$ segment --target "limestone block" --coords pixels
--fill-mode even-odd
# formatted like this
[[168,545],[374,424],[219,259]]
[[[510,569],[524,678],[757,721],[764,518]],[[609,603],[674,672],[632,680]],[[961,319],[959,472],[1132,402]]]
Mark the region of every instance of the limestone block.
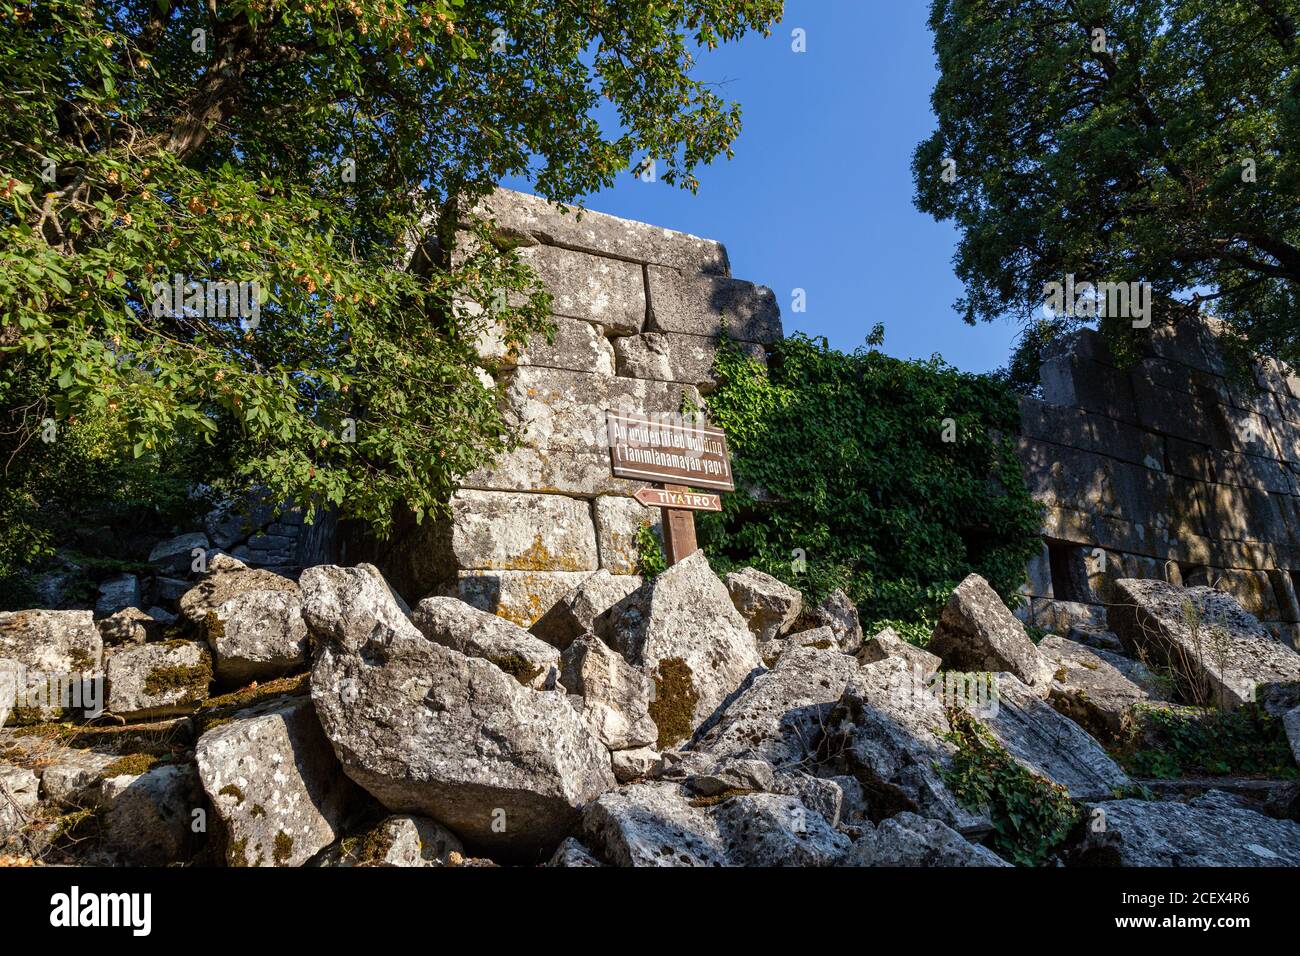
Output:
[[634,262],[649,262],[678,269],[684,272],[728,276],[730,272],[727,254],[723,244],[683,233],[592,211],[582,211],[580,217],[574,207],[553,205],[540,197],[499,188],[475,207],[472,215],[492,218],[504,232],[542,243],[561,246]]
[[1087,411],[1134,424],[1138,423],[1132,387],[1127,375],[1114,368],[1074,356],[1060,356],[1044,362],[1040,367],[1040,378],[1044,400],[1050,404],[1082,407]]
[[505,418],[522,429],[522,444],[532,448],[586,453],[603,452],[608,472],[608,443],[605,412],[611,409],[644,413],[679,412],[687,401],[696,406],[701,404],[698,390],[692,385],[647,381],[523,366],[509,373],[505,396]]
[[636,264],[548,245],[539,245],[517,249],[518,257],[533,269],[552,295],[552,311],[555,316],[583,320],[601,325],[612,335],[628,335],[640,332],[646,315],[645,285],[641,267]]
[[527,345],[520,349],[507,348],[496,326],[486,331],[479,337],[478,348],[480,357],[497,363],[503,368],[527,365],[580,371],[604,375],[614,375],[614,349],[598,327],[588,322],[556,316],[554,341],[549,344],[541,334],[532,337]]
[[650,266],[646,269],[649,295],[648,331],[688,333],[703,336],[715,336],[721,328],[737,340],[770,344],[783,337],[779,309],[771,289],[737,279],[686,273],[657,266]]
[[465,570],[596,571],[598,560],[595,533],[590,511],[586,503],[562,495],[522,494],[461,490],[451,498],[451,555],[457,569]]
[[577,451],[520,447],[504,453],[491,465],[478,468],[462,479],[460,486],[465,489],[491,491],[532,491],[589,498],[605,495],[631,496],[644,482],[612,477],[608,450]]
[[662,546],[662,518],[661,509],[645,507],[633,498],[602,496],[594,499],[593,510],[600,566],[616,575],[629,575],[639,573],[639,552],[636,539],[639,528],[648,524]]
[[[648,332],[640,335],[617,339],[614,344],[618,375],[634,378],[681,382],[697,385],[706,395],[715,389],[714,363],[718,347],[717,337],[676,333]],[[738,348],[748,357],[766,366],[766,349],[757,343],[737,342]]]

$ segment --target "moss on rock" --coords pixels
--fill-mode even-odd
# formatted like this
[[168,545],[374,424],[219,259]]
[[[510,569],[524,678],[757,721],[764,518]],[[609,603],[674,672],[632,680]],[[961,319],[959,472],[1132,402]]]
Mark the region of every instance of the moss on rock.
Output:
[[659,730],[658,749],[664,750],[689,737],[694,726],[694,710],[700,699],[694,685],[693,674],[688,664],[681,658],[667,658],[660,661],[654,675],[655,695],[649,706],[649,713]]

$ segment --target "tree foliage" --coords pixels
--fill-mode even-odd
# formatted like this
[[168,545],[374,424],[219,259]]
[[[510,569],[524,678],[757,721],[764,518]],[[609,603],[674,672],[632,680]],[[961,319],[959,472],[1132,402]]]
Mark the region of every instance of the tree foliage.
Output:
[[937,357],[923,363],[897,360],[872,349],[840,354],[822,341],[797,334],[776,345],[770,373],[732,347],[721,349],[716,365],[721,385],[708,401],[710,417],[727,432],[738,492],[724,497],[724,512],[700,517],[700,542],[721,569],[749,564],[804,590],[812,598],[841,586],[859,606],[864,622],[932,617],[958,583],[973,570],[985,576],[1004,598],[1013,601],[1027,560],[1038,546],[1039,512],[1028,493],[1010,442],[1019,421],[1016,397],[997,379],[957,372]]
[[917,205],[937,218],[955,220],[962,234],[954,263],[967,291],[958,306],[968,322],[1015,314],[1029,320],[1044,304],[1043,286],[1070,273],[1092,282],[1151,282],[1159,324],[1208,308],[1232,323],[1251,347],[1293,362],[1300,359],[1300,18],[1300,0],[932,0],[931,17],[940,76],[932,98],[939,128],[916,149],[913,166]]
[[[490,325],[510,343],[547,330],[548,299],[514,255],[486,240],[452,259],[465,208],[509,174],[527,174],[547,198],[572,201],[640,162],[655,159],[662,179],[693,189],[698,165],[729,151],[739,127],[739,110],[694,76],[695,52],[767,26],[780,13],[780,1],[488,0],[205,0],[0,2],[0,345],[3,460],[51,451],[33,438],[47,419],[63,427],[93,416],[138,459],[161,454],[198,438],[209,450],[206,476],[256,484],[312,507],[328,503],[383,530],[399,502],[422,514],[441,507],[455,481],[509,444],[492,388],[476,374],[476,339]],[[248,282],[243,312],[211,300],[164,303],[159,296],[176,282]],[[18,377],[41,383],[33,396],[15,386]]]

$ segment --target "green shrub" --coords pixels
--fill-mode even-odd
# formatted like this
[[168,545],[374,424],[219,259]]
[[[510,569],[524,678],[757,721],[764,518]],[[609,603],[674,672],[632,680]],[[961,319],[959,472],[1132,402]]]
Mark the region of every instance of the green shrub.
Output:
[[1017,865],[1037,866],[1045,864],[1065,842],[1080,819],[1082,811],[1071,799],[1065,788],[1032,773],[1020,765],[972,715],[962,709],[949,709],[948,714],[951,730],[948,737],[958,748],[950,767],[942,773],[945,782],[963,806],[975,810],[986,809],[992,820],[993,834],[989,841],[992,849],[1007,861]]
[[[768,373],[733,347],[720,348],[716,365],[720,386],[708,401],[710,416],[728,435],[738,493],[724,496],[724,511],[699,519],[700,541],[718,571],[749,564],[817,597],[839,586],[858,604],[863,621],[916,621],[934,617],[954,587],[971,571],[979,572],[1006,600],[1014,602],[1026,562],[1039,546],[1040,511],[1028,494],[1010,439],[1019,426],[1017,397],[1002,380],[959,372],[939,359],[905,362],[868,349],[846,354],[830,349],[825,341],[796,335],[776,345]],[[744,490],[761,488],[766,505]]]
[[1232,711],[1208,710],[1150,705],[1141,706],[1124,742],[1114,756],[1132,776],[1169,779],[1186,776],[1221,776],[1232,775],[1294,778],[1299,774],[1282,723],[1253,703]]

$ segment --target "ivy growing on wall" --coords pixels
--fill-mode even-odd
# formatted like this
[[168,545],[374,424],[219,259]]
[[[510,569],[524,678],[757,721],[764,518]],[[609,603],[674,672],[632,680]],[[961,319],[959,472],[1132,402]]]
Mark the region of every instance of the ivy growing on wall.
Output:
[[826,341],[797,334],[776,345],[768,370],[730,345],[720,348],[715,368],[721,385],[708,401],[710,418],[727,432],[738,491],[724,496],[723,512],[699,517],[700,542],[718,571],[750,564],[816,597],[839,586],[856,602],[865,624],[886,620],[923,622],[935,615],[957,583],[972,571],[982,574],[1007,601],[1014,601],[1026,561],[1039,547],[1040,512],[1027,491],[1011,442],[1020,422],[1016,395],[994,377],[961,373],[937,357],[926,361],[903,361],[866,348],[847,354],[831,349]]

